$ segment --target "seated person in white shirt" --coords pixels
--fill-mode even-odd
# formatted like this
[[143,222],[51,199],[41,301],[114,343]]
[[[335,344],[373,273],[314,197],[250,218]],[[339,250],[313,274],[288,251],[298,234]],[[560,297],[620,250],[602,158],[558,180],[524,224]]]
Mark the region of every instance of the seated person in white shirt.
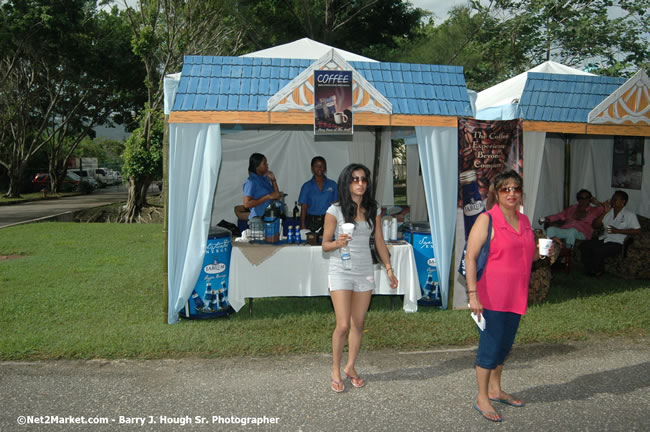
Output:
[[604,202],[605,211],[593,221],[592,225],[595,228],[605,227],[605,233],[598,239],[590,240],[583,242],[580,246],[585,273],[591,275],[599,277],[604,273],[604,262],[605,258],[617,255],[621,253],[623,249],[623,244],[627,236],[641,234],[640,225],[636,214],[626,209],[625,207],[628,201],[628,193],[617,189],[609,201]]

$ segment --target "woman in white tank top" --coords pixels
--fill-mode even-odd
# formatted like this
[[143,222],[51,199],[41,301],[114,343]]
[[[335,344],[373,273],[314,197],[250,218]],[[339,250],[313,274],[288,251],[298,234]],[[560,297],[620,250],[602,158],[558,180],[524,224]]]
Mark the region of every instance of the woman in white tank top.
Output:
[[[324,252],[331,252],[328,273],[328,285],[336,317],[336,325],[332,337],[333,362],[331,376],[331,389],[336,392],[342,392],[344,388],[340,368],[346,337],[348,341],[348,359],[343,371],[354,387],[363,387],[365,382],[357,373],[355,366],[360,347],[365,318],[375,284],[373,267],[369,243],[370,234],[374,231],[376,249],[380,259],[386,269],[392,288],[397,288],[398,283],[390,263],[390,257],[382,234],[380,210],[376,202],[372,197],[372,188],[369,169],[362,164],[349,164],[341,173],[338,180],[338,202],[329,207],[325,216],[322,247]],[[345,269],[338,251],[346,245],[350,247],[350,269]],[[353,223],[355,228],[352,236],[342,233],[341,228],[342,223]]]

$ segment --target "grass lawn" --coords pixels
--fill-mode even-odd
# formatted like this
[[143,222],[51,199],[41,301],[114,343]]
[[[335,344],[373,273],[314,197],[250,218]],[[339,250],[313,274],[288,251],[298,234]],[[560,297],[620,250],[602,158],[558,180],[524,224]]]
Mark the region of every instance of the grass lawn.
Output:
[[[182,321],[175,325],[164,325],[162,315],[162,226],[157,224],[103,224],[39,223],[0,229],[0,255],[22,255],[21,259],[0,259],[0,360],[119,358],[174,358],[190,356],[207,357],[329,352],[334,319],[329,297],[256,299],[252,317],[245,308],[230,317],[203,321]],[[650,280],[626,281],[610,277],[591,279],[581,276],[577,265],[571,275],[555,273],[549,297],[544,304],[532,307],[522,321],[517,343],[548,342],[613,336],[644,337],[650,335]],[[399,299],[393,311],[388,296],[374,296],[368,317],[362,350],[420,350],[448,346],[475,344],[477,340],[475,326],[467,311],[444,311],[424,307],[414,314],[403,313]]]

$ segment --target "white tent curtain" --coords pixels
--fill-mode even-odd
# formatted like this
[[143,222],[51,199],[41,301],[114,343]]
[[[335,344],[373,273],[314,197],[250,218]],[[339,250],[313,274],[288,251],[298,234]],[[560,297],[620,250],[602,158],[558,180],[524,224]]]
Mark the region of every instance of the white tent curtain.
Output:
[[[387,206],[392,206],[394,203],[394,199],[392,183],[393,179],[391,133],[385,129],[379,129],[381,132],[381,145],[379,167],[377,182],[374,186],[376,190],[375,196],[380,205]],[[375,143],[376,131],[364,132],[371,135],[367,137],[356,137],[357,133],[355,130],[355,141],[348,147],[349,155],[349,162],[361,163],[368,167],[372,172],[374,168],[375,154]]]
[[[571,138],[571,169],[570,192],[570,202],[574,204],[577,191],[583,188],[590,190],[600,201],[609,199],[617,188],[611,186],[612,174],[613,150],[614,136],[577,135]],[[629,210],[646,217],[650,217],[650,165],[646,162],[643,167],[641,190],[623,189],[630,197],[627,206]],[[650,155],[650,139],[646,137],[644,144],[644,159],[648,159]]]
[[[236,222],[234,206],[243,204],[242,186],[248,175],[247,171],[249,158],[252,153],[257,152],[264,154],[267,158],[270,169],[276,176],[280,190],[288,195],[285,200],[290,213],[304,183],[312,177],[310,162],[313,157],[319,155],[326,159],[328,168],[327,177],[337,182],[341,170],[352,161],[366,164],[372,171],[374,163],[374,132],[362,129],[356,130],[351,140],[333,137],[315,139],[312,129],[298,127],[292,128],[284,126],[280,128],[263,128],[226,134],[222,136],[223,158],[213,205],[212,224],[216,225],[221,220]],[[382,152],[377,189],[377,200],[383,205],[393,205],[391,146],[389,134],[382,134]]]
[[163,102],[164,112],[165,115],[169,115],[171,111],[175,97],[180,82],[181,74],[180,72],[178,73],[166,75],[163,81],[164,89],[164,98]]
[[458,132],[456,128],[432,127],[415,127],[416,131],[420,160],[422,167],[423,179],[432,239],[437,264],[437,268],[442,295],[443,309],[448,307],[449,280],[451,265],[452,248],[454,239],[456,216],[458,165]]
[[210,223],[213,196],[221,161],[221,129],[219,124],[169,124],[169,130],[169,182],[168,275],[168,323],[172,324],[178,321],[178,314],[190,296],[201,270]]
[[[567,135],[571,150],[569,190],[569,203],[574,205],[576,193],[583,188],[589,190],[600,200],[609,199],[616,189],[611,187],[613,151],[613,136],[573,135]],[[525,211],[529,216],[534,227],[539,227],[537,221],[540,217],[560,212],[564,207],[563,190],[564,186],[565,135],[559,134],[547,134],[545,141],[543,162],[539,177],[539,184],[533,212]],[[643,168],[642,190],[625,189],[629,196],[628,209],[643,216],[650,217],[650,164],[645,164]],[[524,152],[526,187],[526,193],[530,193],[530,185],[525,163],[529,160],[526,148]],[[650,149],[650,139],[645,138],[644,151],[647,159]]]
[[[563,204],[564,172],[564,153],[565,143],[563,135],[553,134],[547,134],[544,143],[544,151],[538,181],[537,194],[534,200],[534,208],[530,211],[526,211],[533,228],[542,228],[537,222],[540,217],[556,213],[562,209]],[[527,153],[525,148],[524,156],[525,198],[529,198],[528,195],[531,189],[530,178],[526,170]],[[525,204],[530,200],[525,199]]]
[[542,165],[546,132],[523,132],[523,163],[524,191],[525,189],[524,202],[524,213],[528,216],[530,221],[535,212],[535,210],[538,200],[538,195],[540,175]]
[[406,145],[407,157],[407,202],[410,206],[410,217],[412,221],[427,221],[427,210],[422,173],[420,169],[420,163],[418,145]]

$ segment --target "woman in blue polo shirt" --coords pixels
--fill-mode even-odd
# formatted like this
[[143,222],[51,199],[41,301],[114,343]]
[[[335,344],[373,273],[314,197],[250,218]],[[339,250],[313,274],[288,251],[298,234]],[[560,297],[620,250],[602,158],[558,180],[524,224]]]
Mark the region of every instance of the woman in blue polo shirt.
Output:
[[265,208],[268,204],[269,200],[280,199],[281,197],[275,176],[268,168],[268,163],[266,157],[259,153],[254,153],[250,156],[248,170],[249,176],[243,185],[243,192],[244,198],[243,203],[245,208],[250,209],[249,220],[257,216],[263,216]]
[[327,168],[326,160],[321,156],[315,156],[311,162],[311,168],[313,175],[312,179],[304,183],[299,194],[299,203],[301,203],[301,229],[309,229],[312,231],[316,231],[323,226],[324,216],[330,205],[337,200],[338,192],[336,182],[327,178],[325,175]]

